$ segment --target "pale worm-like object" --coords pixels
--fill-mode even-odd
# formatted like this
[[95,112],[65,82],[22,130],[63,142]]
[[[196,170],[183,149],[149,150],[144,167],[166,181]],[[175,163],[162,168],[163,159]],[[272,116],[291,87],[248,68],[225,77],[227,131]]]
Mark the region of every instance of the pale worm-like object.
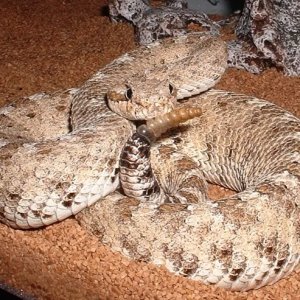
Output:
[[172,110],[172,111],[152,119],[149,119],[146,124],[142,125],[137,128],[137,133],[146,138],[148,141],[153,142],[165,132],[169,129],[175,127],[181,123],[186,122],[186,121],[199,116],[202,114],[202,109],[195,107],[185,107],[181,108]]

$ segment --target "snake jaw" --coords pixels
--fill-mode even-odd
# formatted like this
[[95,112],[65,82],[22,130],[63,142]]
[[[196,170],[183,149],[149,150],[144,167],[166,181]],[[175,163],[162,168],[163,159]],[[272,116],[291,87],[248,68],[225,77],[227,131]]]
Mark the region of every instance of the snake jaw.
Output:
[[[130,120],[146,120],[154,118],[158,116],[169,112],[173,110],[176,104],[177,100],[172,101],[166,100],[168,101],[160,101],[157,97],[157,101],[153,100],[154,101],[143,101],[143,105],[136,102],[128,101],[122,101],[116,102],[118,101],[110,102],[109,105],[110,109],[121,116]],[[161,102],[159,104],[156,102]]]

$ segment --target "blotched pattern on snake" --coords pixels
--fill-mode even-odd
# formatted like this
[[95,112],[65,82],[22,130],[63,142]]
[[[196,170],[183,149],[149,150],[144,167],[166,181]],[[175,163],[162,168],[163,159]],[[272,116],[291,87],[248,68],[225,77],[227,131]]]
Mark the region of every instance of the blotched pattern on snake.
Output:
[[[98,235],[100,240],[128,257],[166,266],[171,272],[234,290],[246,290],[272,283],[291,272],[298,265],[300,257],[299,226],[300,124],[299,119],[271,103],[248,96],[214,90],[206,91],[218,81],[226,67],[226,51],[223,42],[199,33],[148,45],[120,57],[97,73],[80,88],[49,95],[39,94],[0,110],[1,149],[0,220],[10,226],[20,228],[36,228],[62,220],[99,200],[96,204],[78,215],[81,224]],[[119,159],[122,154],[121,173],[123,190],[127,195],[126,182],[129,173],[126,167],[126,153],[137,157],[136,167],[148,165],[147,141],[134,137],[134,124],[130,120],[150,119],[171,111],[175,108],[194,107],[202,110],[202,115],[164,134],[151,148],[151,178],[156,180],[158,187],[136,197],[123,195],[114,191],[119,187]],[[214,202],[205,194],[206,180],[238,191],[236,195]],[[143,180],[138,173],[133,172],[133,183],[144,191]],[[124,145],[128,146],[132,141],[132,147],[122,151]],[[68,120],[70,107],[71,130]],[[127,163],[132,163],[132,156]]]

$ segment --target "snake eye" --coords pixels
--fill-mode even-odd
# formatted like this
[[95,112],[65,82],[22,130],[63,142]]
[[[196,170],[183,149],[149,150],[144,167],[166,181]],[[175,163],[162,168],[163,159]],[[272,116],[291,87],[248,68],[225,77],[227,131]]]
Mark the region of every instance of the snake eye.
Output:
[[174,88],[172,84],[169,84],[169,90],[170,94],[173,94],[174,90]]
[[127,89],[125,93],[125,97],[127,100],[131,100],[133,95],[133,92],[131,88],[127,88]]

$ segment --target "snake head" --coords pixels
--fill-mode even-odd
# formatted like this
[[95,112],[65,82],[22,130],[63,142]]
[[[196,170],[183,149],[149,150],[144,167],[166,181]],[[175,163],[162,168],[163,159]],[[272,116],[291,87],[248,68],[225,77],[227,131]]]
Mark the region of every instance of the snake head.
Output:
[[161,81],[154,78],[146,80],[140,78],[140,82],[134,84],[127,82],[111,88],[107,93],[107,102],[111,110],[125,118],[131,120],[147,120],[170,111],[174,108],[177,102],[177,89],[167,80],[163,80]]

